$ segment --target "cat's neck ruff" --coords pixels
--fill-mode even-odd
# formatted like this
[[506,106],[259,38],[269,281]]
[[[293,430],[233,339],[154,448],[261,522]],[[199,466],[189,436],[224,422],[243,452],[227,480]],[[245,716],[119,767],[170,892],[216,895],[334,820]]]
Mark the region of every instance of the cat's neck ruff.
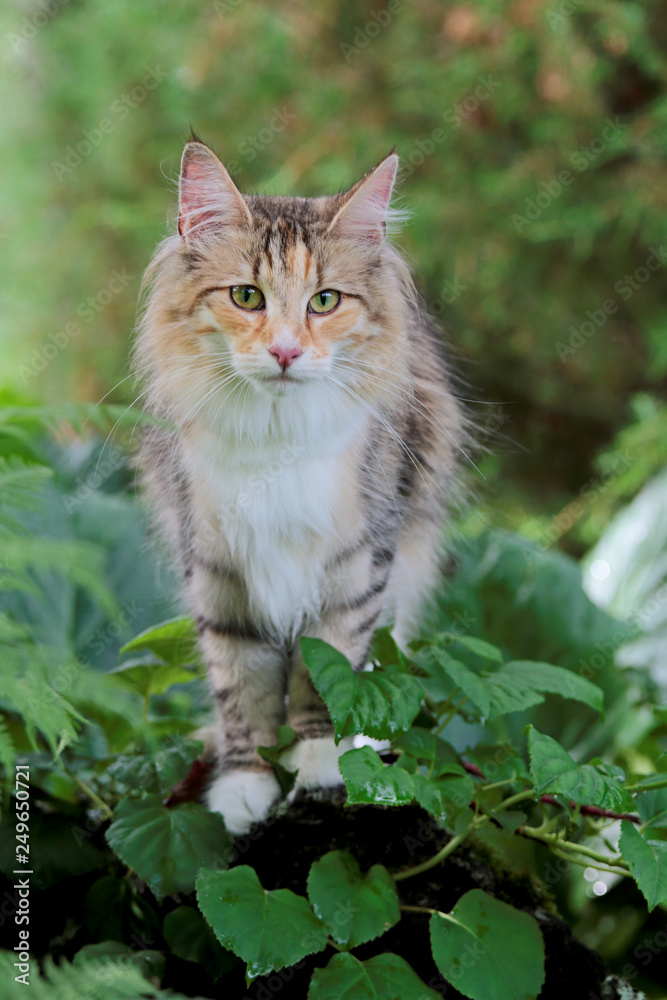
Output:
[[295,386],[283,395],[273,395],[244,381],[231,389],[225,387],[221,400],[213,396],[202,409],[187,436],[207,439],[209,444],[218,441],[228,460],[236,453],[243,464],[255,464],[279,448],[297,448],[300,453],[333,455],[345,450],[359,434],[363,434],[374,412],[373,406],[336,386],[330,387],[320,381]]

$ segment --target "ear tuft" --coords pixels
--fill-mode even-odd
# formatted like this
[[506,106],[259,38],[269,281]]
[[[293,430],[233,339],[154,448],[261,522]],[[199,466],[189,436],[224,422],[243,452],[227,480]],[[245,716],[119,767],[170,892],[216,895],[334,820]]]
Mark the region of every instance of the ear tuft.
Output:
[[179,233],[185,240],[200,237],[227,224],[241,224],[250,222],[250,213],[243,199],[224,166],[212,150],[198,140],[189,142],[185,147],[182,158],[179,185]]
[[346,193],[344,202],[329,226],[328,231],[369,243],[381,243],[386,236],[389,205],[399,163],[398,156],[392,151],[381,163],[363,178]]

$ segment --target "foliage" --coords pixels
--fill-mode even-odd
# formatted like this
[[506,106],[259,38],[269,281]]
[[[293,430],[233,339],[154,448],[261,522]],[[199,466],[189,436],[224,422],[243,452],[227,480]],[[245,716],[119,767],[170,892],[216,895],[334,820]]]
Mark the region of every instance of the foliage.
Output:
[[[113,658],[78,637],[90,634],[90,614],[107,635],[126,581],[135,572],[150,580],[135,539],[137,508],[122,479],[97,483],[85,501],[60,517],[58,536],[40,544],[49,524],[41,513],[68,490],[62,469],[74,461],[72,449],[54,445],[38,417],[0,438],[6,461],[0,469],[1,520],[25,546],[25,561],[3,567],[0,607],[5,671],[0,706],[0,749],[6,777],[0,867],[9,884],[16,866],[31,863],[33,893],[58,892],[68,903],[46,935],[35,930],[30,949],[42,960],[42,978],[31,983],[39,996],[55,988],[86,996],[103,980],[108,996],[181,996],[174,988],[212,997],[244,968],[248,982],[316,957],[308,998],[409,998],[438,996],[385,936],[400,928],[407,910],[425,913],[424,944],[444,981],[475,1000],[537,997],[545,974],[542,932],[534,917],[479,889],[466,892],[447,911],[403,903],[402,883],[442,865],[464,843],[488,844],[511,865],[523,850],[523,864],[540,873],[542,852],[617,885],[633,883],[635,912],[667,907],[666,710],[650,706],[651,683],[643,690],[613,665],[614,652],[636,636],[641,622],[625,628],[590,603],[573,560],[538,548],[509,533],[484,533],[461,550],[458,570],[410,650],[399,651],[387,630],[376,632],[372,650],[374,672],[355,675],[343,655],[319,640],[302,640],[304,659],[342,737],[355,733],[392,740],[391,762],[369,745],[345,751],[339,762],[349,801],[402,808],[418,802],[438,833],[437,847],[417,863],[392,870],[383,863],[382,844],[367,871],[350,850],[335,849],[316,857],[299,892],[268,882],[245,863],[219,817],[196,803],[165,799],[202,750],[194,732],[206,717],[205,688],[189,618],[175,617],[173,603],[163,600],[113,632]],[[72,620],[49,640],[47,605],[68,588]],[[285,726],[275,747],[262,748],[289,789],[292,777],[279,762],[295,735]],[[100,523],[111,504],[122,522],[113,528],[122,550],[109,547]],[[616,643],[600,667],[591,653],[614,634]],[[573,905],[564,888],[578,882],[569,874],[557,891],[564,910]],[[28,767],[30,799],[14,797]],[[51,546],[61,547],[62,560],[54,560]],[[622,703],[625,730],[617,724]]]

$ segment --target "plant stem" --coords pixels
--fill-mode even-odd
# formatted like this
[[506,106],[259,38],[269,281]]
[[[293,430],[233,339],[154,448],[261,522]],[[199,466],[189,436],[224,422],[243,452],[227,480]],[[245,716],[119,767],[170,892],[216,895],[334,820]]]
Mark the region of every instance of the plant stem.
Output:
[[494,813],[501,812],[519,802],[521,802],[531,798],[535,798],[535,793],[533,789],[527,789],[522,792],[520,792],[506,799],[497,807],[493,811]]
[[400,881],[420,874],[438,865],[457,849],[457,848],[477,826],[481,825],[488,820],[488,817],[483,816],[478,818],[471,823],[459,834],[452,838],[436,855],[419,865],[393,875],[394,881]]
[[66,769],[66,771],[84,793],[91,801],[102,813],[106,819],[111,819],[113,815],[113,811],[109,805],[75,773]]
[[570,863],[586,868],[590,868],[594,867],[596,870],[625,877],[632,877],[629,871],[621,868],[617,868],[597,862],[594,866],[588,859],[579,859],[565,852],[551,848],[552,853]]
[[522,826],[517,831],[522,835],[543,842],[557,851],[564,853],[575,853],[603,865],[620,867],[625,870],[627,866],[621,857],[610,857],[580,844],[563,839],[559,835],[533,828]]
[[627,792],[634,792],[651,791],[667,787],[667,773],[661,781],[642,786],[641,784],[631,785],[626,785],[625,788]]
[[439,912],[439,911],[433,908],[425,907],[414,905],[400,904],[400,910],[405,912],[409,912],[422,913],[432,915]]

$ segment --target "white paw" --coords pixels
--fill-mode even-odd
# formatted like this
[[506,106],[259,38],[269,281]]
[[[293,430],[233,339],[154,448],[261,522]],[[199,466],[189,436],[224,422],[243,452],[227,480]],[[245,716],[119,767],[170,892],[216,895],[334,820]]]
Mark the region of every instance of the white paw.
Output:
[[339,757],[352,747],[352,738],[344,738],[337,747],[331,737],[324,737],[315,739],[300,741],[280,755],[280,763],[291,771],[298,770],[295,789],[306,789],[334,787],[343,783],[338,766]]
[[213,781],[206,794],[206,800],[209,809],[222,815],[227,829],[234,834],[245,834],[253,824],[264,820],[273,804],[282,794],[279,783],[272,772],[258,772],[235,770],[221,775]]
[[368,746],[380,753],[390,749],[391,745],[389,740],[379,740],[363,735],[356,735],[353,738],[355,748],[360,748],[364,746]]

